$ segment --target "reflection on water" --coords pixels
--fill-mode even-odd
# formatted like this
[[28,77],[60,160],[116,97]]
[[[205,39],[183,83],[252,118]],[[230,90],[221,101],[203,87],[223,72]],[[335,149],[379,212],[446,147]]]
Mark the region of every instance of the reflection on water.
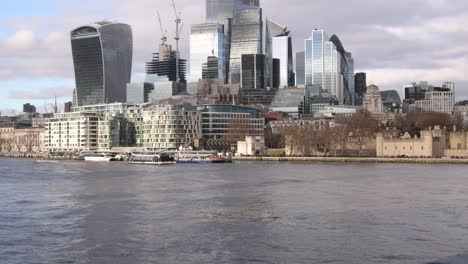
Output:
[[468,176],[465,166],[369,164],[329,164],[245,163],[207,166],[180,165],[168,167],[129,166],[121,163],[103,164],[92,164],[76,162],[36,163],[30,160],[0,160],[0,259],[2,264],[47,263],[303,263],[468,263],[464,253],[468,252]]

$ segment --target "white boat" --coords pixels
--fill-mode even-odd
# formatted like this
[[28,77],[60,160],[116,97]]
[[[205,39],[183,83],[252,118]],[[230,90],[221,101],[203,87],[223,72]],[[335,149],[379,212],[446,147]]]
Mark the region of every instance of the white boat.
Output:
[[169,165],[176,164],[174,158],[168,155],[162,154],[135,154],[130,157],[129,162],[131,164],[137,164],[156,165]]
[[119,158],[112,154],[98,153],[95,153],[91,154],[87,154],[83,156],[83,157],[85,161],[96,162],[106,162],[115,161],[119,160]]

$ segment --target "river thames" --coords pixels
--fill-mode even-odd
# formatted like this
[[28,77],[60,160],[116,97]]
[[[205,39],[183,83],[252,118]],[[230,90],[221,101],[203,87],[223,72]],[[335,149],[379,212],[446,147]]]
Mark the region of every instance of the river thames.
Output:
[[150,263],[400,263],[468,263],[468,210],[468,165],[334,164],[266,163],[249,162],[211,165],[179,165],[160,167],[129,165],[122,163],[95,164],[80,162],[36,163],[32,160],[12,160],[0,159],[0,264],[83,263],[109,264]]

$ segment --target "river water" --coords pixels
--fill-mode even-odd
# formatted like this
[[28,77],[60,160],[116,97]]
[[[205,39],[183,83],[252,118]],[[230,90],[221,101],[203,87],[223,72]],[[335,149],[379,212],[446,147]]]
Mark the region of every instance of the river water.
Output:
[[0,160],[0,264],[84,263],[109,264],[152,263],[408,263],[468,263],[468,218],[468,167],[455,165],[336,164],[264,163],[248,163],[205,165],[179,165],[163,167],[128,165],[123,163],[93,164],[80,162],[36,163],[32,160]]

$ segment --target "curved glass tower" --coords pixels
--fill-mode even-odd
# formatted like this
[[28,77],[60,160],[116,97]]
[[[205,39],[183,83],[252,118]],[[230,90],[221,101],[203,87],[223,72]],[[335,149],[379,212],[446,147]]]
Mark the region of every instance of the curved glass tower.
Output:
[[338,52],[340,53],[341,57],[341,73],[343,77],[343,104],[348,105],[354,105],[355,98],[354,77],[354,60],[351,53],[347,52],[346,51],[337,35],[334,35],[330,38],[330,42],[334,43]]
[[131,82],[132,59],[133,46],[132,41],[132,31],[129,25],[121,23],[103,21],[92,24],[79,27],[75,29],[71,32],[71,41],[75,74],[77,106],[119,102],[126,102],[126,84]]

